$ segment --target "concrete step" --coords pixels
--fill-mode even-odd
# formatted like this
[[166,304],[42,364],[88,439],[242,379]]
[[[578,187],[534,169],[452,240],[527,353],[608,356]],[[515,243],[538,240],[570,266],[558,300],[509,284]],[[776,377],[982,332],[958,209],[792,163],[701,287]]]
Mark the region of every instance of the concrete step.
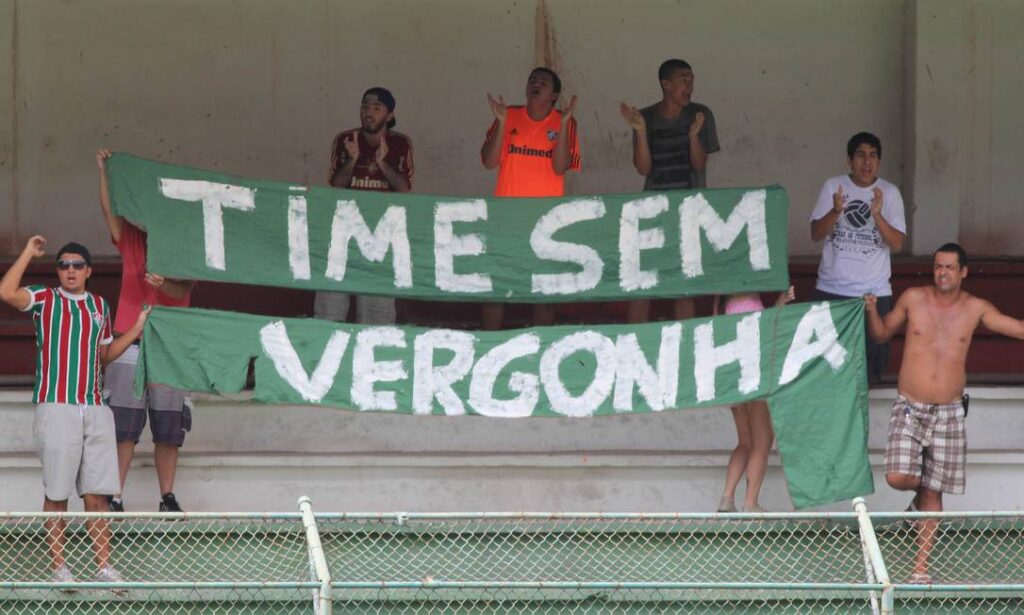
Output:
[[[729,412],[720,408],[579,420],[563,419],[504,420],[475,417],[424,417],[362,413],[332,409],[258,405],[241,396],[233,399],[197,395],[193,431],[183,449],[175,491],[189,510],[294,510],[299,495],[310,494],[318,510],[407,511],[527,510],[584,511],[710,511],[716,505],[735,436]],[[995,387],[974,389],[968,426],[970,442],[967,495],[947,498],[950,510],[1019,509],[1024,503],[1024,451],[1018,439],[1024,431],[1023,388]],[[32,448],[30,391],[0,392],[0,419],[6,427],[0,454],[0,476],[6,488],[0,495],[0,510],[37,510],[42,498],[39,465]],[[868,503],[878,510],[900,510],[909,498],[884,486],[883,452],[892,390],[872,390],[869,440],[877,492]],[[154,510],[158,496],[148,436],[143,436],[124,496],[129,510]],[[790,510],[778,457],[773,453],[761,502],[771,510]],[[827,510],[850,510],[845,503]]]

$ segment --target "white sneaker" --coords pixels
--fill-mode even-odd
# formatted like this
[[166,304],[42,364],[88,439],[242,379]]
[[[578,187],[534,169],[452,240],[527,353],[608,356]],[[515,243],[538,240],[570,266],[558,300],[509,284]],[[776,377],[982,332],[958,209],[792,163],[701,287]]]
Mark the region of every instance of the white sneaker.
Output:
[[[112,566],[108,564],[98,570],[94,578],[94,582],[105,583],[124,583],[125,581],[122,575]],[[126,594],[128,589],[115,588],[111,588],[111,591],[116,594]]]
[[[55,583],[75,583],[76,581],[72,573],[66,564],[63,564],[52,571],[51,581]],[[62,588],[58,590],[67,593],[73,593],[78,590],[71,588]]]

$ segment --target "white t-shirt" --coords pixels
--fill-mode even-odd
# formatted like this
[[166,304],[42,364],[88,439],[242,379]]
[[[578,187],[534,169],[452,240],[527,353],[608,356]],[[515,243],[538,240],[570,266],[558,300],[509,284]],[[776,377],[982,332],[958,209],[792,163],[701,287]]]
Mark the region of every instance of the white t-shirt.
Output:
[[883,195],[882,217],[894,228],[905,234],[906,228],[903,200],[898,188],[880,177],[872,186],[858,187],[846,174],[826,179],[811,217],[812,222],[825,216],[833,207],[833,196],[840,184],[844,189],[844,210],[830,234],[825,238],[816,287],[822,291],[842,296],[857,297],[869,293],[879,296],[892,296],[890,250],[877,227],[870,212],[870,205],[873,198],[873,188],[878,187]]

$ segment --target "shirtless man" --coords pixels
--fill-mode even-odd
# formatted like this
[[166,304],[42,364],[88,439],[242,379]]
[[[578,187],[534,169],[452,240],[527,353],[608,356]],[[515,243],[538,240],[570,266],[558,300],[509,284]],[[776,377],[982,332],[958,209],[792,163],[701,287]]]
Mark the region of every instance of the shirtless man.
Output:
[[[933,286],[914,287],[902,293],[891,312],[883,318],[879,315],[874,294],[864,296],[869,331],[874,341],[882,343],[906,326],[905,344],[898,379],[898,397],[891,413],[886,457],[886,481],[894,489],[917,492],[908,510],[943,511],[943,492],[958,494],[964,493],[966,451],[964,389],[966,382],[966,358],[974,331],[981,325],[996,333],[1024,340],[1024,322],[1003,314],[989,302],[961,290],[961,283],[968,273],[966,252],[956,243],[946,243],[933,256]],[[931,584],[928,561],[938,523],[934,518],[916,522],[918,550],[910,583]]]

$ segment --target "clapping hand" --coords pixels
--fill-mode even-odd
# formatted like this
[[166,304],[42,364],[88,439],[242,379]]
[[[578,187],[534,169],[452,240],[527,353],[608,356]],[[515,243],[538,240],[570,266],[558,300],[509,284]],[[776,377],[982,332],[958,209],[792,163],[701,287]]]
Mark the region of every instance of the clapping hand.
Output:
[[624,102],[620,103],[620,113],[628,125],[635,131],[639,132],[645,130],[645,121],[642,115],[636,107],[631,106]]
[[492,112],[497,120],[501,122],[505,122],[507,111],[507,107],[502,95],[496,99],[489,93],[487,93],[488,102]]
[[343,145],[347,154],[351,160],[357,159],[359,155],[358,132],[353,132],[349,138],[343,139]]
[[833,211],[836,213],[842,213],[844,206],[845,195],[844,194],[842,185],[839,185],[836,191],[833,195]]
[[689,138],[696,138],[699,134],[704,125],[705,120],[705,116],[703,112],[698,112],[695,117],[689,128],[689,133],[688,131]]

